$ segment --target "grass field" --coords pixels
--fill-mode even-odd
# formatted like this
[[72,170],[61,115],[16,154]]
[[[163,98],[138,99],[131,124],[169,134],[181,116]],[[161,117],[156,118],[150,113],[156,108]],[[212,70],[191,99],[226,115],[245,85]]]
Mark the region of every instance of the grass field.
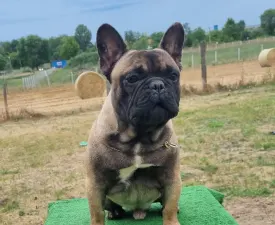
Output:
[[[60,69],[53,73],[50,77],[51,82],[53,86],[49,88],[45,87],[43,88],[39,88],[27,91],[14,90],[12,86],[9,84],[8,104],[10,113],[15,117],[27,116],[33,114],[37,116],[47,115],[68,114],[81,111],[90,110],[96,103],[98,108],[102,102],[102,99],[89,99],[80,101],[75,92],[74,87],[70,82],[71,76],[70,78],[71,69]],[[218,83],[223,85],[234,84],[243,81],[241,82],[257,81],[271,73],[275,74],[275,69],[261,68],[257,61],[248,61],[250,62],[228,64],[226,65],[208,66],[208,84],[214,85]],[[181,76],[181,84],[188,86],[190,85],[196,88],[201,88],[201,72],[199,68],[190,69],[183,69]],[[4,111],[3,95],[0,95],[0,121],[3,119]],[[67,82],[63,83],[64,79],[68,79]]]
[[[208,65],[217,64],[225,64],[239,61],[238,56],[238,48],[240,48],[240,61],[254,60],[258,58],[259,53],[261,52],[262,48],[275,48],[275,40],[269,40],[271,41],[259,43],[261,42],[259,42],[245,43],[241,45],[223,48],[219,48],[215,49],[207,50],[206,56],[206,60]],[[191,67],[192,63],[192,54],[193,56],[194,67],[196,67],[200,66],[200,51],[198,47],[196,50],[190,51],[184,51],[183,49],[183,67],[186,68]],[[215,50],[217,53],[217,62],[215,62]]]
[[[274,137],[268,133],[275,128],[275,85],[267,85],[267,86],[228,93],[220,93],[204,96],[191,96],[182,98],[178,117],[173,121],[182,149],[181,167],[184,185],[191,185],[202,184],[224,192],[227,196],[225,207],[229,210],[241,225],[257,225],[262,224],[269,225],[274,224],[273,216],[275,209],[275,146]],[[47,204],[51,201],[79,197],[85,197],[85,181],[83,163],[83,154],[86,149],[79,146],[79,142],[87,140],[89,129],[100,108],[91,100],[75,100],[70,103],[72,109],[81,102],[88,107],[87,111],[80,111],[70,114],[32,120],[22,120],[15,122],[10,121],[0,125],[0,152],[1,156],[0,175],[0,224],[7,225],[15,224],[28,225],[42,224],[47,214]],[[61,99],[67,102],[69,97],[63,89],[47,97],[38,92],[32,94],[33,98],[37,97],[36,104],[46,98],[48,102],[44,101],[44,108],[57,107],[62,104]],[[51,103],[57,95],[61,95],[55,106]]]

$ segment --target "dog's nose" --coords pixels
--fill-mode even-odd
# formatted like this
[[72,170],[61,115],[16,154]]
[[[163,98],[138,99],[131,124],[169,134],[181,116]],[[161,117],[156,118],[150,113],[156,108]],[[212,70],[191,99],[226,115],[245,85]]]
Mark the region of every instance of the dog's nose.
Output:
[[165,87],[164,83],[160,80],[154,80],[156,81],[152,81],[149,86],[151,88],[149,89],[155,90],[159,92],[165,88]]

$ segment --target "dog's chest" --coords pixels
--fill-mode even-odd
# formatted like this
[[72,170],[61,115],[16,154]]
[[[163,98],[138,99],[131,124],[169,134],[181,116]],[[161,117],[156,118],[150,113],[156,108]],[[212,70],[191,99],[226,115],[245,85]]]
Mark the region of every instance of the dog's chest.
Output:
[[119,171],[119,177],[121,181],[125,181],[131,177],[134,173],[136,171],[139,169],[152,167],[157,165],[150,163],[145,163],[144,160],[143,156],[141,154],[141,145],[142,144],[138,143],[133,147],[133,154],[132,165],[128,166],[130,167],[121,168]]

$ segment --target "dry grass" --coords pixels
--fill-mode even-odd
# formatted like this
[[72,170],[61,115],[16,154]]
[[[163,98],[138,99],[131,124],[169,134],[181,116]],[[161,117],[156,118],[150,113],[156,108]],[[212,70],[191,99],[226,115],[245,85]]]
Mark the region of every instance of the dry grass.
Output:
[[[18,91],[11,90],[9,91],[8,100],[10,119],[17,120],[25,118],[37,118],[61,115],[68,115],[92,110],[98,110],[102,105],[104,98],[97,98],[80,100],[76,93],[73,85],[69,84],[50,88],[44,88],[25,91]],[[208,84],[207,89],[203,90],[201,88],[200,69],[190,69],[182,71],[181,80],[181,92],[182,96],[191,95],[202,95],[217,92],[231,92],[231,91],[243,88],[249,88],[275,82],[275,70],[271,69],[261,68],[255,60],[250,62],[246,62],[208,67]],[[0,122],[6,120],[6,116],[2,96],[0,96]],[[255,73],[259,73],[256,77]]]
[[[275,150],[274,137],[268,132],[275,129],[274,113],[275,109],[275,86],[265,86],[251,89],[247,89],[226,93],[216,93],[205,96],[197,96],[193,95],[183,98],[181,102],[181,112],[174,121],[175,127],[182,149],[182,169],[184,185],[202,184],[221,190],[229,196],[274,196],[275,187],[274,183],[275,171]],[[16,122],[9,121],[0,125],[0,152],[1,156],[0,177],[0,223],[5,225],[16,224],[28,225],[43,224],[47,213],[47,206],[49,202],[59,199],[65,199],[75,197],[85,197],[85,186],[83,160],[85,148],[79,146],[79,142],[87,140],[88,133],[92,123],[98,112],[79,112],[71,115],[40,118],[36,120],[20,120]]]
[[[35,118],[74,114],[80,112],[98,110],[101,106],[105,98],[98,98],[88,99],[82,100],[76,95],[75,90],[73,85],[65,85],[65,86],[50,88],[36,89],[27,91],[9,92],[8,97],[8,106],[9,110],[10,118],[16,120],[26,118]],[[6,120],[6,113],[5,113],[3,100],[0,97],[0,122]]]
[[[265,75],[270,73],[275,74],[275,68],[262,68],[257,60],[253,60],[249,61],[241,61],[237,63],[226,64],[213,66],[207,66],[207,81],[209,85],[214,86],[218,83],[222,85],[233,85],[240,82],[240,80],[256,82],[262,79]],[[201,68],[191,68],[182,70],[181,79],[181,85],[191,85],[197,88],[202,86],[201,77]]]

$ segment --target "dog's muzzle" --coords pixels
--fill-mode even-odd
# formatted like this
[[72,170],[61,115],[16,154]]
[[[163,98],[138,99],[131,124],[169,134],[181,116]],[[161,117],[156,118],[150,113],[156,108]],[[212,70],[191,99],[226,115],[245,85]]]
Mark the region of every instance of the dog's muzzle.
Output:
[[160,102],[160,97],[161,91],[162,93],[165,89],[165,85],[163,81],[159,80],[154,80],[149,84],[149,88],[153,93],[151,95],[150,100],[151,102],[156,104],[156,103]]

